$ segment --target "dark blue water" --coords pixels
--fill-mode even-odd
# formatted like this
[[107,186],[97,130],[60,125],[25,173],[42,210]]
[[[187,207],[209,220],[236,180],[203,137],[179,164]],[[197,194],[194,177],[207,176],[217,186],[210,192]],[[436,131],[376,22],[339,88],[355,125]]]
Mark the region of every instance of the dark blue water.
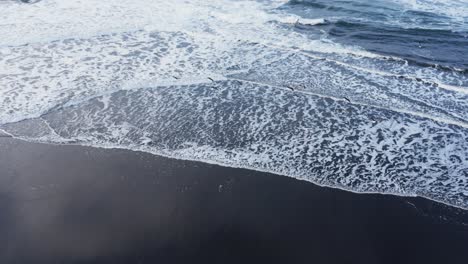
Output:
[[464,12],[468,8],[468,3],[453,1],[416,1],[417,5],[409,5],[410,1],[385,1],[379,0],[375,1],[363,0],[346,1],[334,0],[329,1],[323,0],[293,0],[282,6],[282,9],[305,18],[315,19],[324,18],[326,23],[318,25],[296,25],[296,30],[313,38],[325,38],[341,44],[357,46],[369,51],[389,56],[401,58],[413,63],[423,66],[455,69],[467,72],[468,67],[468,27],[467,22],[468,12]]

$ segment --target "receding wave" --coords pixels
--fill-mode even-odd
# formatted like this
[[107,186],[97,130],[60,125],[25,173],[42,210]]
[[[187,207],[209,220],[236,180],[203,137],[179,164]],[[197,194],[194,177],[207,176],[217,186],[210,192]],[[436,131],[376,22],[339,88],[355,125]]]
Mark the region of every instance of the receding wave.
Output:
[[297,93],[284,89],[273,89],[269,86],[234,80],[187,85],[152,87],[116,92],[48,113],[39,118],[2,126],[4,130],[15,135],[38,140],[79,143],[105,147],[116,147],[140,150],[183,159],[189,159],[272,172],[310,181],[322,185],[331,186],[359,192],[376,192],[403,195],[418,195],[465,208],[468,204],[468,168],[465,161],[468,157],[468,129],[406,114],[349,103],[345,101]]
[[[1,6],[7,11],[0,15],[0,102],[0,130],[11,136],[42,142],[71,143],[146,151],[161,155],[266,171],[357,192],[373,192],[412,196],[419,195],[468,210],[468,77],[465,69],[458,69],[437,58],[428,62],[402,55],[405,51],[383,53],[366,46],[362,39],[355,43],[332,36],[333,30],[344,30],[343,35],[356,33],[349,24],[345,27],[338,21],[353,21],[332,18],[349,11],[337,4],[334,9],[320,7],[324,16],[313,16],[314,6],[306,14],[284,1],[156,1],[144,0],[100,1],[96,0],[66,1],[44,0],[32,5],[7,3]],[[384,30],[394,42],[399,36],[389,27]],[[373,11],[394,13],[390,5]],[[365,24],[374,32],[379,27]],[[376,45],[376,38],[367,41]],[[433,15],[430,19],[443,19]],[[359,11],[370,10],[364,6]]]

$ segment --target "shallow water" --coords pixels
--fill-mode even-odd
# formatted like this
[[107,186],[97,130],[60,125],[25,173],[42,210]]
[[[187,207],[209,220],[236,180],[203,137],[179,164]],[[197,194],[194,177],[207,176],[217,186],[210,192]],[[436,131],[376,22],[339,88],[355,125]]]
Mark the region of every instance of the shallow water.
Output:
[[272,172],[350,191],[388,193],[406,196],[420,196],[468,209],[468,59],[464,54],[468,52],[467,1],[211,1],[107,1],[87,0],[65,1],[44,0],[29,4],[2,0],[0,7],[0,99],[0,128],[13,136],[38,141],[133,149],[178,158]]

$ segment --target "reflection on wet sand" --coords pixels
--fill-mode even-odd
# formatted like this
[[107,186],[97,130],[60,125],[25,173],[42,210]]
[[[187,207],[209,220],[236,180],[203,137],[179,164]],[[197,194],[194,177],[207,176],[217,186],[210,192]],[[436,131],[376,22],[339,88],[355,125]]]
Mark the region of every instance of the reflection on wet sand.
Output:
[[[119,150],[107,150],[76,146],[58,146],[29,143],[10,138],[0,138],[0,263],[154,263],[158,261],[190,261],[195,263],[209,261],[238,262],[246,259],[273,262],[290,261],[307,263],[312,259],[329,263],[341,263],[348,260],[355,260],[362,263],[378,263],[405,257],[403,249],[411,245],[415,258],[446,258],[455,260],[468,257],[463,249],[468,241],[468,228],[462,223],[468,219],[463,211],[444,207],[445,215],[452,217],[442,221],[421,212],[434,212],[433,207],[442,206],[419,198],[410,199],[411,207],[405,198],[376,195],[361,195],[319,187],[285,177],[251,171],[157,157],[149,154]],[[438,247],[440,251],[427,253],[427,248]]]

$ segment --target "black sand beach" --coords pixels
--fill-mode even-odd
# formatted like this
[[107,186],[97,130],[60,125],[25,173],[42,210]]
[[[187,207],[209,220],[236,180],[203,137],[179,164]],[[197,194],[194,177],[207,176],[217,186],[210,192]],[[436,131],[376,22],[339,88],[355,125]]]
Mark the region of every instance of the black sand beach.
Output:
[[228,168],[196,162],[173,160],[144,153],[121,150],[109,150],[78,146],[65,146],[30,143],[6,137],[0,137],[0,263],[36,263],[232,263],[468,263],[468,217],[466,212],[420,198],[407,198],[384,195],[358,194],[327,188],[285,177],[242,169]]

